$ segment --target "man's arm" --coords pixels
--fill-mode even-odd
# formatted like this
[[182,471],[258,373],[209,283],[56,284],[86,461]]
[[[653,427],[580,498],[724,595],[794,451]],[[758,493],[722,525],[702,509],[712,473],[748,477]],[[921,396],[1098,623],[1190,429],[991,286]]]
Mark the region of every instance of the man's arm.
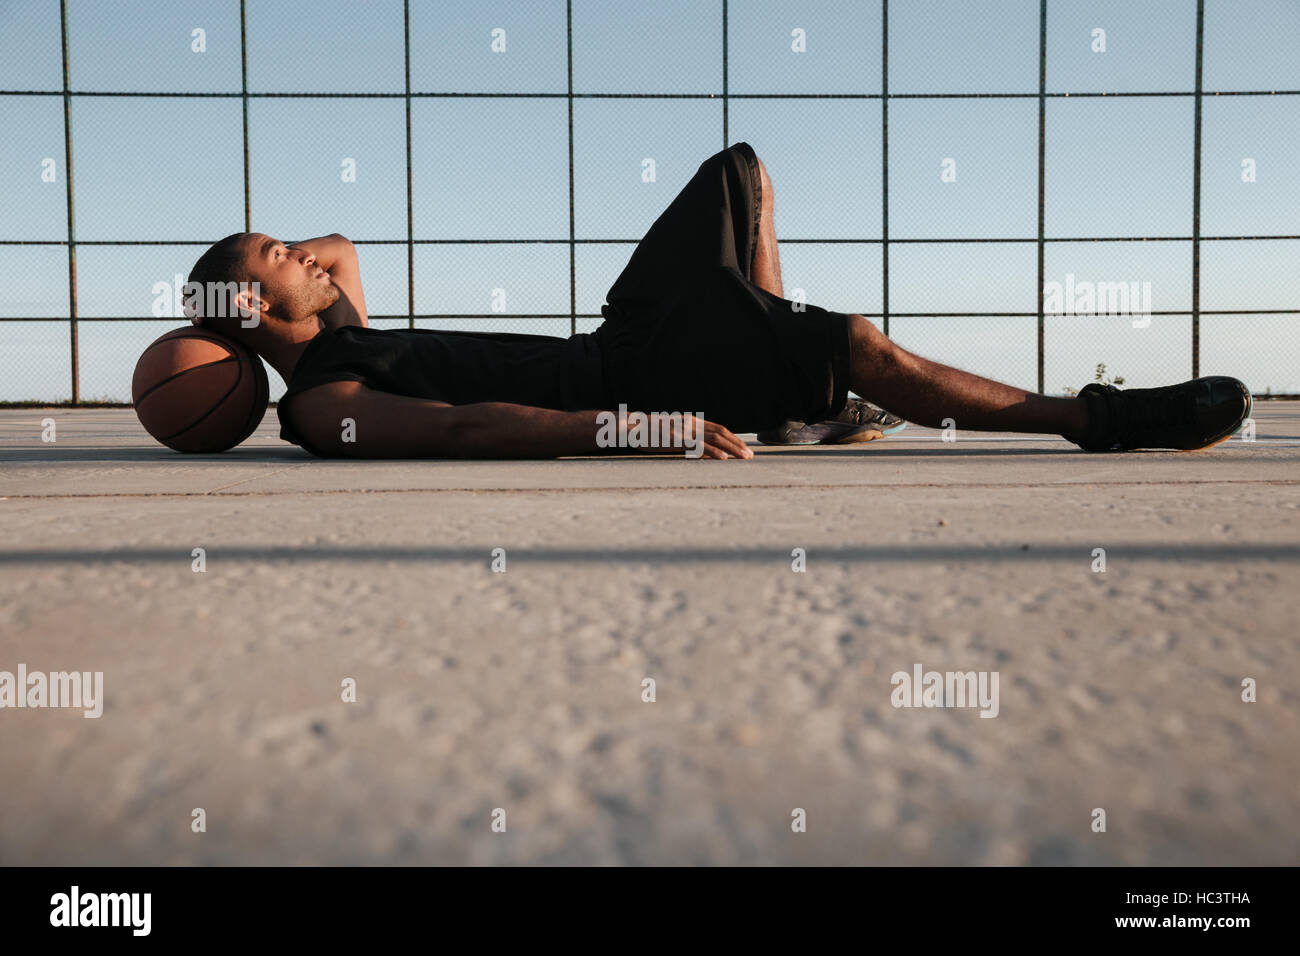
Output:
[[[507,403],[480,403],[460,406],[377,391],[351,380],[320,385],[293,396],[289,422],[313,448],[330,457],[380,458],[549,458],[571,455],[589,455],[612,451],[626,453],[641,449],[608,449],[597,444],[600,425],[597,411],[568,412]],[[697,433],[706,458],[752,457],[752,452],[726,428],[702,420]],[[353,420],[352,441],[344,442],[344,419]],[[665,449],[643,449],[650,453],[664,453]]]
[[296,242],[289,248],[304,249],[316,257],[317,264],[329,274],[332,282],[342,293],[336,303],[320,313],[321,320],[326,328],[332,330],[344,325],[357,325],[368,328],[368,319],[361,282],[358,259],[354,245],[341,234],[332,235]]

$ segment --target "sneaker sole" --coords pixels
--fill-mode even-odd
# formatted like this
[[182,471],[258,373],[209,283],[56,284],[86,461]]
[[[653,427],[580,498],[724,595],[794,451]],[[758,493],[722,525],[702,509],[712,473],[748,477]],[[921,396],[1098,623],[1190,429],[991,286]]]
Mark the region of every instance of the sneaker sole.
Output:
[[857,431],[851,432],[837,438],[823,441],[819,444],[840,445],[862,443],[873,441],[884,438],[885,434],[881,431],[873,428],[868,428]]
[[769,441],[760,436],[755,436],[759,444],[774,446],[804,446],[863,443],[880,439],[901,431],[906,427],[906,421],[883,430],[867,427],[857,431],[849,432],[839,438],[803,441]]
[[839,438],[823,442],[827,444],[852,444],[877,440],[901,432],[906,426],[906,421],[886,429],[866,428],[857,432],[851,432]]
[[808,446],[821,444],[821,440],[801,441],[767,441],[759,437],[755,437],[759,444],[776,447],[783,446]]
[[1250,418],[1253,412],[1253,396],[1247,392],[1247,408],[1242,420],[1239,424],[1228,433],[1222,437],[1211,442],[1206,445],[1191,449],[1183,449],[1180,451],[1189,452],[1197,452],[1206,450],[1212,448],[1229,440],[1232,436],[1237,434],[1240,430],[1244,421]]
[[1184,453],[1204,451],[1226,442],[1235,432],[1216,440],[1206,445],[1191,449],[1180,449],[1176,450]]

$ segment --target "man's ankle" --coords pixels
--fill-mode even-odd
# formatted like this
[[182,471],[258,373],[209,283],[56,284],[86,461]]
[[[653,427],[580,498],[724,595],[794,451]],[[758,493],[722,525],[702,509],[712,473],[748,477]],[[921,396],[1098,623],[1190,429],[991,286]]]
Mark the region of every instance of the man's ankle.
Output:
[[1062,437],[1076,444],[1082,445],[1087,442],[1092,425],[1092,419],[1089,402],[1085,396],[1075,396],[1071,401],[1069,426],[1061,432]]

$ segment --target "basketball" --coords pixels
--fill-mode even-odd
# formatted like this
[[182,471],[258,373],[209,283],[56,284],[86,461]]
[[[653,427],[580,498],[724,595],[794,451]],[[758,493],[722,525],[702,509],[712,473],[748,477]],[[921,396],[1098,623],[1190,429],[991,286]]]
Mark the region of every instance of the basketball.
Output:
[[132,397],[137,416],[148,433],[164,445],[181,452],[198,453],[223,452],[241,443],[259,426],[268,406],[269,393],[267,372],[261,359],[246,347],[224,336],[198,328],[183,328],[166,333],[148,346],[137,362],[132,381]]

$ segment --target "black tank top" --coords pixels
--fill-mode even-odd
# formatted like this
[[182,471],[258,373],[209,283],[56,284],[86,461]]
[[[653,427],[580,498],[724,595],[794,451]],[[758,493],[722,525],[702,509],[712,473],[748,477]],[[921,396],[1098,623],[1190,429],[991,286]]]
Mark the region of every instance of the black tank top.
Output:
[[384,330],[351,325],[318,332],[302,353],[277,408],[281,438],[319,454],[300,439],[286,419],[285,409],[295,394],[315,386],[339,380],[358,381],[375,390],[461,405],[487,401],[515,403],[569,411],[606,408],[606,392],[599,346],[595,336],[583,332],[568,338],[530,334],[457,332],[420,329]]

